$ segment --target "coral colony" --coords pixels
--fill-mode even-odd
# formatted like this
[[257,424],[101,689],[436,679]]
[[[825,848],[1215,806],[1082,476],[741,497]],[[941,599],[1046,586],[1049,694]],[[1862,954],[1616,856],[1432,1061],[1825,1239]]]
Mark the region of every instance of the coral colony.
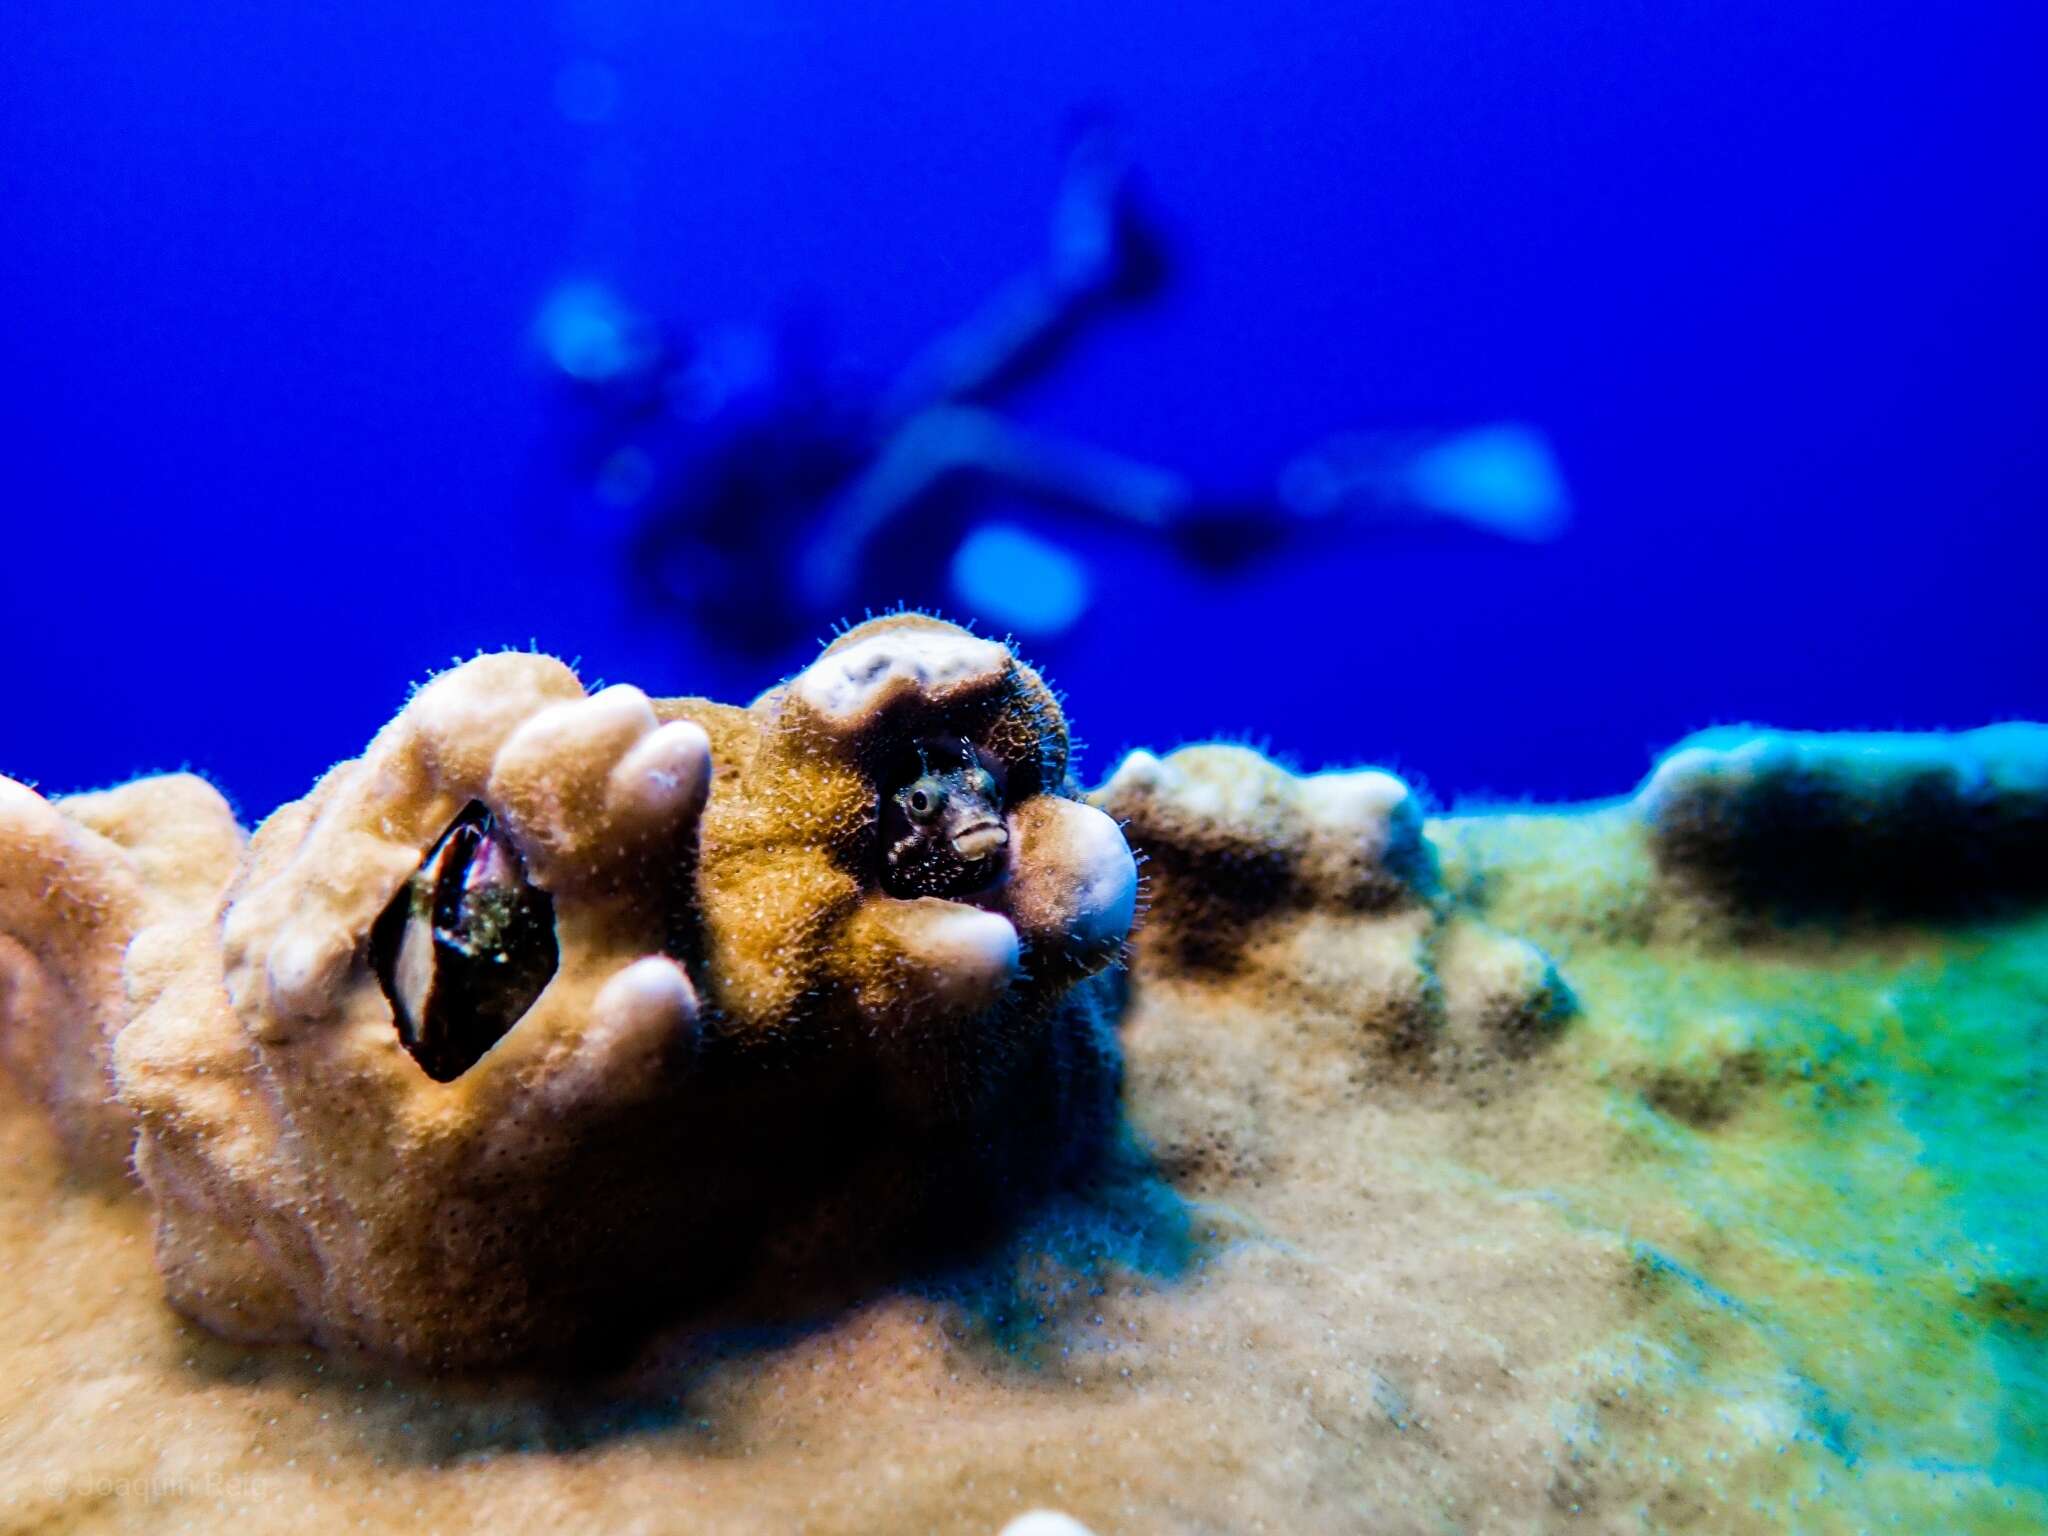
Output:
[[[355,758],[245,836],[216,792],[186,775],[51,801],[0,780],[0,1047],[25,1109],[0,1119],[17,1170],[0,1211],[17,1300],[0,1342],[39,1400],[0,1440],[15,1462],[60,1448],[120,1397],[119,1478],[180,1478],[202,1446],[215,1479],[164,1483],[193,1523],[304,1513],[323,1529],[403,1511],[424,1528],[543,1497],[569,1521],[618,1528],[653,1510],[708,1529],[947,1530],[1066,1536],[1089,1529],[1777,1528],[1901,1515],[1911,1528],[2027,1527],[2040,1516],[2044,1240],[2021,1195],[2041,1167],[2011,1024],[2048,1000],[2048,730],[2014,725],[1952,738],[1709,733],[1668,756],[1633,798],[1595,807],[1434,817],[1401,779],[1372,769],[1298,775],[1241,746],[1132,753],[1084,793],[1056,697],[1006,646],[912,612],[863,623],[748,707],[584,685],[547,656],[487,654],[432,679]],[[62,1487],[29,1520],[71,1524]]]

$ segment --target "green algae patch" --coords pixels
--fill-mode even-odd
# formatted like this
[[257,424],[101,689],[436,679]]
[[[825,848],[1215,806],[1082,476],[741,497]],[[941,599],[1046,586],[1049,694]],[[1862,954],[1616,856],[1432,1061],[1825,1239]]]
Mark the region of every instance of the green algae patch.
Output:
[[[1488,913],[1556,956],[1584,1011],[1559,1048],[1566,1093],[1598,1129],[1514,1171],[1576,1224],[1616,1234],[1630,1245],[1632,1330],[1599,1365],[1612,1376],[1573,1444],[1590,1461],[1667,1471],[1666,1498],[1640,1510],[1655,1526],[1714,1523],[1745,1510],[1758,1528],[2031,1531],[2048,1526],[2048,1232],[2040,1210],[2048,1163],[2037,1129],[2048,1075],[2048,923],[2038,918],[1953,929],[1867,925],[1739,935],[1653,891],[1613,926],[1553,898],[1571,871],[1540,862],[1553,850],[1537,818],[1517,818],[1519,836],[1498,838],[1480,822],[1450,823],[1448,844],[1484,843]],[[1559,831],[1581,856],[1630,861],[1581,823]]]

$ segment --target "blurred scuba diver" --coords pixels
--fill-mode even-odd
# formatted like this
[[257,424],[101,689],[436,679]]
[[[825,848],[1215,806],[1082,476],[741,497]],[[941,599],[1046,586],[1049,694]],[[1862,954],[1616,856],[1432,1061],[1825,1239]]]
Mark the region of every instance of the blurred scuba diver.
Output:
[[1554,537],[1569,515],[1563,487],[1543,436],[1514,424],[1449,434],[1370,432],[1335,437],[1286,465],[1266,496],[1208,495],[1176,473],[1018,424],[993,404],[1058,361],[1091,323],[1156,295],[1167,277],[1164,247],[1145,210],[1121,139],[1099,126],[1076,137],[1065,163],[1045,259],[926,351],[878,394],[838,376],[810,335],[733,329],[682,334],[628,311],[601,288],[566,287],[541,315],[541,337],[552,365],[582,401],[595,426],[587,462],[593,493],[623,516],[631,581],[653,607],[677,611],[732,648],[771,655],[808,640],[876,599],[942,605],[1041,641],[1069,627],[1087,607],[1086,570],[1067,552],[1031,531],[1000,523],[972,528],[964,510],[975,492],[1000,492],[1162,537],[1204,564],[1232,564],[1310,527],[1350,530],[1418,523],[1457,523],[1521,541]]

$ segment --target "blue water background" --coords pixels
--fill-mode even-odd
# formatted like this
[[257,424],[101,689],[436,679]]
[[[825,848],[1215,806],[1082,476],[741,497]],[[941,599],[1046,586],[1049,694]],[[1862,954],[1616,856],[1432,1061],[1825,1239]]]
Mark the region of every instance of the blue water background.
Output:
[[1191,3],[839,6],[735,0],[316,6],[13,0],[0,45],[0,770],[64,791],[189,762],[259,815],[360,746],[426,671],[477,648],[533,642],[660,693],[728,686],[715,657],[622,611],[615,573],[565,505],[530,324],[560,281],[592,277],[679,318],[770,322],[797,306],[824,314],[851,359],[883,376],[1037,253],[1069,113],[1106,105],[1124,121],[1182,260],[1167,300],[1109,328],[1021,403],[1030,419],[1228,484],[1256,485],[1308,441],[1349,426],[1528,420],[1551,434],[1579,512],[1566,541],[1542,548],[1408,541],[1271,561],[1219,580],[1134,541],[1084,535],[1098,602],[1050,661],[1100,774],[1118,749],[1223,732],[1267,741],[1299,762],[1390,761],[1444,797],[1614,793],[1682,732],[1742,718],[1806,727],[1935,727],[2047,714],[2048,181],[2033,7],[1794,0]]

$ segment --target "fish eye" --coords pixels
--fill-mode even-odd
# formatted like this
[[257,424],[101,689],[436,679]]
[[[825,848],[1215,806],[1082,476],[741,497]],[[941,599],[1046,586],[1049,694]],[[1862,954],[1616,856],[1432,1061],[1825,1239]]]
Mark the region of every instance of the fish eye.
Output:
[[928,818],[936,812],[943,798],[943,792],[928,778],[917,781],[908,791],[905,797],[906,808],[912,816],[921,820]]

